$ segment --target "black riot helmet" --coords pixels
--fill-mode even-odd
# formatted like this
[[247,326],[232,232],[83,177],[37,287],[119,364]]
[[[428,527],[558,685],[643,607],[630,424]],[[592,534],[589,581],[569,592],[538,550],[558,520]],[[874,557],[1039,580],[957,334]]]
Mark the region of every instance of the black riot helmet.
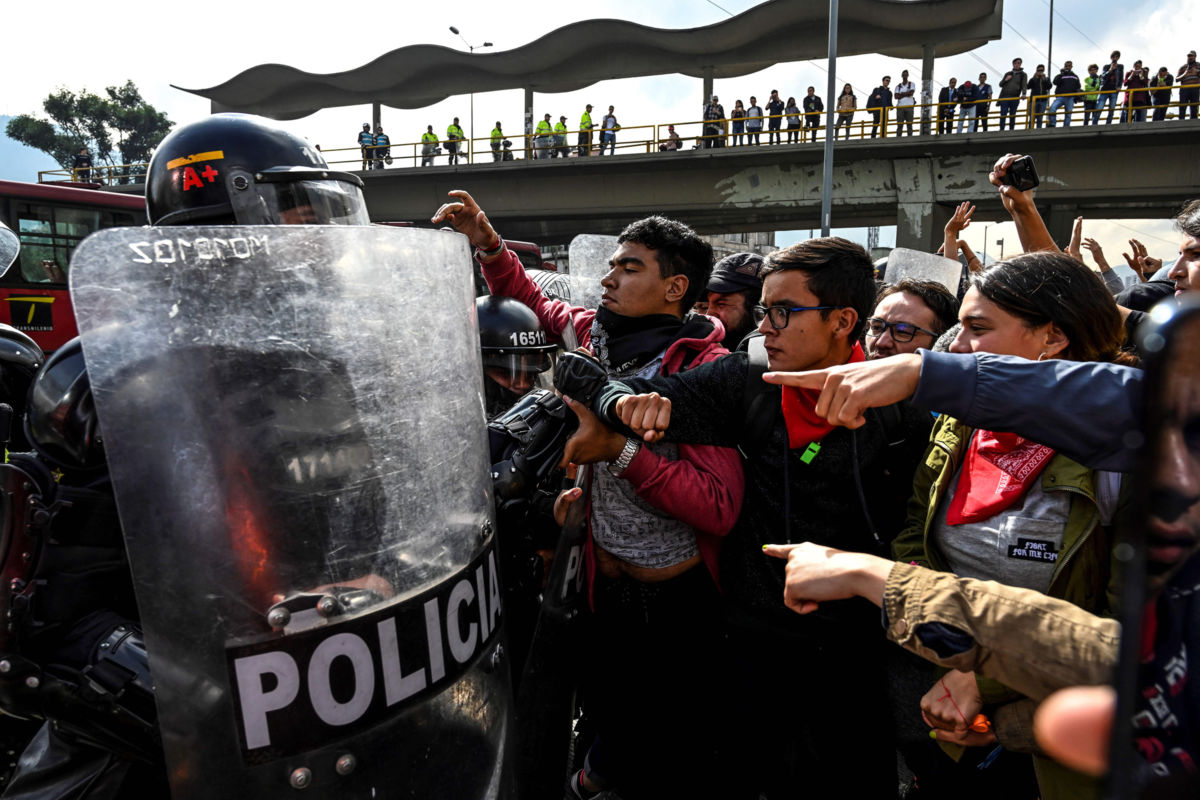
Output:
[[7,403],[13,410],[13,420],[10,431],[0,431],[11,436],[10,450],[21,451],[29,449],[29,443],[25,440],[20,421],[24,414],[29,390],[35,376],[45,360],[43,351],[32,338],[12,326],[0,323],[0,403]]
[[[535,313],[522,303],[512,298],[488,296],[476,299],[476,310],[479,326],[484,370],[488,379],[489,399],[502,403],[504,408],[532,388],[537,375],[551,368],[556,345],[550,342]],[[505,389],[498,397],[492,398],[491,383]],[[489,415],[497,410],[493,407],[489,411]]]
[[99,433],[98,421],[80,340],[77,336],[62,346],[49,357],[34,378],[29,391],[25,420],[25,434],[34,450],[53,465],[70,470],[86,470],[105,466],[105,457]]
[[151,225],[225,224],[254,225],[303,224],[369,224],[360,178],[350,173],[331,171],[321,153],[298,136],[278,128],[257,117],[240,114],[218,114],[176,129],[159,144],[150,163],[146,183],[147,216]]

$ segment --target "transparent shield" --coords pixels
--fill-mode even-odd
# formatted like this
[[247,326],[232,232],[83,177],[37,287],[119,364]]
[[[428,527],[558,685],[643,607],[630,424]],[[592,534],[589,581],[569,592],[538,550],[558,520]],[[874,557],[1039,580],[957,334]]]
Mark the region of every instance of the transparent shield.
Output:
[[568,255],[571,280],[572,301],[575,305],[588,309],[598,309],[603,291],[600,282],[610,269],[609,262],[618,245],[616,236],[582,234],[575,237],[569,245]]
[[894,284],[905,278],[937,282],[946,288],[953,294],[957,295],[962,269],[960,262],[937,255],[904,248],[894,248],[888,257],[885,278],[886,283]]
[[4,276],[11,265],[15,262],[20,250],[20,243],[17,234],[0,221],[0,277]]
[[492,502],[472,280],[466,239],[413,228],[283,227],[110,229],[84,240],[71,262],[72,293],[146,633],[169,771],[176,797],[224,797],[247,790],[278,794],[302,786],[318,796],[365,796],[385,782],[401,797],[417,797],[450,779],[455,797],[501,796],[511,692],[498,648],[503,631],[492,530]]

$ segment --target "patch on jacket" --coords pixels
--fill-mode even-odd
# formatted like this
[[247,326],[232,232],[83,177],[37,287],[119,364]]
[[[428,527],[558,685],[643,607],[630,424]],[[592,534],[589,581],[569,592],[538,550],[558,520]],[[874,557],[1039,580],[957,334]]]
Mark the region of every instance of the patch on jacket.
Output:
[[1023,538],[1018,538],[1017,543],[1008,548],[1008,557],[1025,560],[1047,562],[1051,563],[1056,562],[1059,556],[1059,551],[1055,549],[1055,542]]

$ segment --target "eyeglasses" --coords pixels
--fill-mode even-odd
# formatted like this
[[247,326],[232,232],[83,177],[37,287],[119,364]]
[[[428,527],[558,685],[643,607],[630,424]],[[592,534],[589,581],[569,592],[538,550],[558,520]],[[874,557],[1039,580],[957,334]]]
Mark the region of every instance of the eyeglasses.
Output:
[[776,330],[782,330],[788,326],[791,313],[818,310],[827,310],[843,308],[845,306],[826,305],[806,307],[802,306],[795,307],[777,306],[765,307],[761,305],[757,305],[752,308],[755,324],[761,324],[763,320],[769,318],[771,327]]
[[867,323],[867,335],[873,338],[877,338],[890,329],[893,340],[897,342],[911,342],[918,332],[928,334],[936,340],[940,335],[933,332],[905,322],[889,322],[879,318],[868,318]]

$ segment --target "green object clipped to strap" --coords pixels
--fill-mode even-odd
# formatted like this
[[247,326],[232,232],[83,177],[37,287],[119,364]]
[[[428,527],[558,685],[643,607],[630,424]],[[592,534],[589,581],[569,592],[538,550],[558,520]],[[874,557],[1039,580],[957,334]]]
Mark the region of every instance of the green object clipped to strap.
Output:
[[801,461],[806,464],[810,464],[819,452],[821,448],[819,442],[811,442],[807,447],[800,457]]

